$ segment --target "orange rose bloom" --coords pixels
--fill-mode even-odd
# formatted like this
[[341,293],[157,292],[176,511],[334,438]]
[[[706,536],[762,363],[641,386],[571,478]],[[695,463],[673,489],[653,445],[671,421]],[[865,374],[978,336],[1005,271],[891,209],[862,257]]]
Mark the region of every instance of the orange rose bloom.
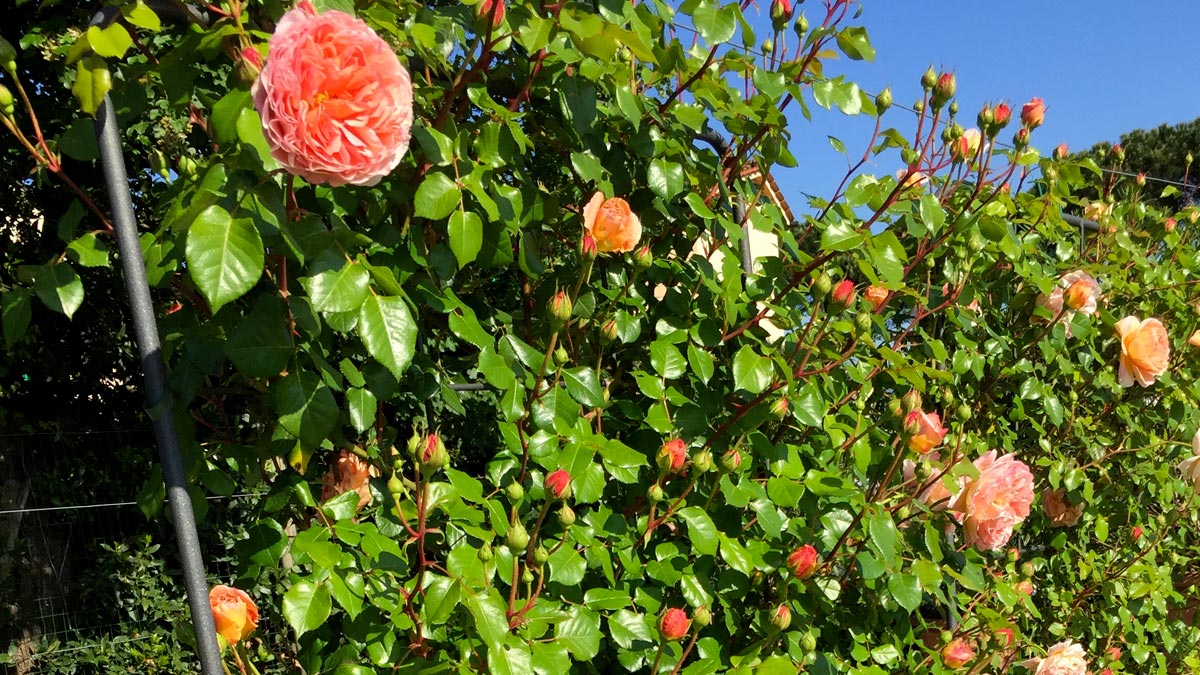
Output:
[[906,430],[910,434],[907,441],[908,447],[918,454],[926,454],[939,445],[948,431],[942,424],[938,413],[928,413],[918,410],[913,410],[906,418]]
[[871,306],[873,310],[877,310],[887,299],[889,295],[888,290],[880,286],[870,285],[864,292],[864,297]]
[[356,491],[359,496],[358,509],[366,506],[370,501],[369,481],[370,477],[379,475],[379,471],[350,450],[343,449],[338,455],[335,461],[323,479],[322,502],[348,491]]
[[967,663],[975,658],[976,653],[969,643],[962,638],[956,638],[946,645],[942,651],[942,658],[943,662],[948,668],[955,669],[960,668]]
[[1116,323],[1116,329],[1121,341],[1121,352],[1118,376],[1122,386],[1131,387],[1135,381],[1143,387],[1153,384],[1168,368],[1170,356],[1170,346],[1168,334],[1162,322],[1155,318],[1141,320],[1133,316],[1128,316]]
[[627,202],[620,198],[605,199],[602,193],[597,192],[583,209],[584,229],[595,239],[597,249],[600,253],[633,251],[640,239],[642,232],[640,220],[631,210]]
[[234,645],[248,636],[255,630],[259,616],[257,607],[248,595],[240,589],[219,584],[210,590],[210,605],[217,631],[229,645]]
[[1081,517],[1084,507],[1082,502],[1073,506],[1069,503],[1066,497],[1066,491],[1060,488],[1043,494],[1042,499],[1042,506],[1045,513],[1051,522],[1051,527],[1067,527],[1074,526]]

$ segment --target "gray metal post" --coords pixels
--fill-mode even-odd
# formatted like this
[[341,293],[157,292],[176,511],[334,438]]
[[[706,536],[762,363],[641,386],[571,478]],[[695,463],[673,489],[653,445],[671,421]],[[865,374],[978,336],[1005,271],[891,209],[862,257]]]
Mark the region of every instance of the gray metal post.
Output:
[[[748,277],[752,271],[753,257],[750,245],[750,226],[746,218],[745,204],[739,192],[734,196],[732,205],[734,220],[741,224],[742,234],[742,240],[740,248],[743,276]],[[731,147],[727,140],[714,130],[706,128],[702,133],[696,134],[695,138],[709,143],[717,152],[719,157],[723,157],[729,154]],[[729,185],[723,185],[725,192],[729,191]],[[762,171],[762,180],[766,180],[766,173]]]
[[[171,401],[151,297],[137,230],[115,113],[110,99],[106,96],[96,113],[95,130],[99,147],[101,164],[112,206],[113,218],[121,265],[132,316],[134,332],[145,377],[147,409],[151,416],[183,569],[183,573],[203,675],[223,675],[221,656],[208,597],[209,590],[187,481],[171,411]],[[112,19],[112,12],[100,12],[93,20],[92,25],[103,25]]]

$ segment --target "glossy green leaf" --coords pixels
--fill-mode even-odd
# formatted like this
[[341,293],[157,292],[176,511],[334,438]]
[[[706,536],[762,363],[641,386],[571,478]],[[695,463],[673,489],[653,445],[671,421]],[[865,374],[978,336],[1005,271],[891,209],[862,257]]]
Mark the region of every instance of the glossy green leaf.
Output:
[[326,585],[303,580],[296,583],[284,594],[282,604],[283,615],[298,637],[319,627],[327,620],[332,608],[331,595]]
[[81,280],[72,268],[66,262],[52,265],[43,265],[38,267],[34,279],[34,289],[38,297],[47,308],[71,318],[82,304],[84,297],[84,290]]
[[252,220],[248,218],[233,218],[222,206],[212,205],[200,213],[193,222],[187,234],[186,255],[189,273],[215,312],[228,303],[239,298],[251,289],[262,275],[264,260],[263,243]]
[[391,372],[396,378],[400,378],[411,362],[415,351],[417,328],[404,297],[382,296],[371,293],[361,307],[359,314],[359,335],[368,352]]

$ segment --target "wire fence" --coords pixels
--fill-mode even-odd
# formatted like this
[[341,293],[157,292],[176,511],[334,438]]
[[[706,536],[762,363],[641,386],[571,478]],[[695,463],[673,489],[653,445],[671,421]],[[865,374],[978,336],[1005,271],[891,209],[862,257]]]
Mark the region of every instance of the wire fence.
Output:
[[[138,506],[137,494],[151,473],[156,455],[152,434],[141,430],[64,433],[0,434],[0,675],[41,675],[102,672],[184,672],[175,626],[188,620],[182,583],[173,574],[174,542],[167,517],[147,518]],[[227,564],[210,564],[210,572],[228,573]]]

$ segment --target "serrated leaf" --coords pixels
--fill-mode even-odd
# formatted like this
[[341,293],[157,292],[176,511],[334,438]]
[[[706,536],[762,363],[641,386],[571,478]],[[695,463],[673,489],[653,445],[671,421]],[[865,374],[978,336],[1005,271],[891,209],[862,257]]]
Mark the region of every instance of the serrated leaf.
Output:
[[744,345],[737,353],[734,358],[733,371],[735,387],[754,394],[760,394],[771,384],[774,373],[773,363],[769,358],[758,355],[750,345]]
[[558,622],[555,627],[555,639],[564,645],[578,661],[586,661],[596,656],[599,652],[601,639],[600,624],[600,617],[597,612],[577,606],[572,606],[566,612],[566,618]]
[[461,190],[449,177],[441,173],[433,173],[426,176],[417,190],[414,199],[415,215],[434,220],[439,220],[447,217],[461,202]]
[[453,213],[450,217],[447,226],[450,247],[459,265],[460,269],[476,259],[482,247],[483,239],[482,235],[483,224],[479,216],[471,212],[459,210]]
[[72,268],[64,263],[38,266],[34,280],[34,289],[40,300],[50,309],[71,318],[81,305],[84,298],[84,290],[81,280]]
[[280,415],[278,424],[309,447],[316,447],[331,431],[337,419],[338,409],[332,392],[317,374],[310,371],[298,370],[277,381],[272,388],[274,408]]
[[676,515],[688,524],[688,535],[693,547],[699,554],[712,555],[717,552],[718,542],[718,535],[715,525],[707,512],[697,506],[690,506],[679,510]]
[[589,407],[603,407],[605,403],[599,379],[592,368],[585,366],[562,371],[569,395],[578,402]]
[[362,304],[359,311],[359,334],[368,352],[398,379],[411,363],[415,350],[417,331],[416,325],[404,298],[397,296],[381,296],[372,292]]
[[322,257],[314,263],[314,268],[322,270],[308,277],[301,278],[301,284],[307,291],[314,307],[318,311],[331,313],[357,311],[367,297],[369,289],[370,274],[364,265],[351,261],[347,261],[340,253]]
[[100,58],[93,56],[87,56],[76,63],[76,79],[72,87],[72,92],[80,104],[82,110],[93,116],[112,87],[112,79],[106,63]]
[[214,204],[208,207],[197,216],[188,231],[185,254],[189,273],[210,304],[214,314],[223,306],[240,297],[250,290],[262,275],[264,260],[264,250],[262,241],[252,219],[246,218],[233,219],[223,207]]

